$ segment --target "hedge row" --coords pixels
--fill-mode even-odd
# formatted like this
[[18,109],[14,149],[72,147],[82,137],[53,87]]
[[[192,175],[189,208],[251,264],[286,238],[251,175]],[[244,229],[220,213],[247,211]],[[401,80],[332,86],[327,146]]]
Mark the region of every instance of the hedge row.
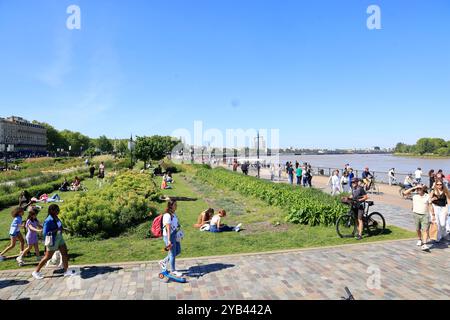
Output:
[[213,169],[199,168],[196,173],[197,178],[212,185],[236,191],[247,196],[252,196],[262,200],[268,204],[277,206],[287,210],[286,221],[294,223],[316,226],[317,225],[334,225],[337,218],[348,210],[346,206],[342,204],[338,198],[326,194],[319,190],[311,188],[300,188],[285,184],[278,184],[233,172],[227,170],[222,168]]

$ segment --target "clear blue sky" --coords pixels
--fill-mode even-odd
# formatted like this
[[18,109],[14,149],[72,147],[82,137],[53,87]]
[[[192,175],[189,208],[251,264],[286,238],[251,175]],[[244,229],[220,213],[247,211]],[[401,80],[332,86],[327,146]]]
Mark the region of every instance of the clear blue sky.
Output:
[[[336,148],[347,147],[393,146],[397,142],[414,143],[418,137],[433,136],[450,140],[448,125],[450,113],[450,2],[446,0],[371,0],[313,1],[291,0],[93,0],[89,1],[41,0],[0,0],[0,116],[17,115],[33,120],[45,121],[60,129],[70,129],[95,137],[104,134],[110,137],[129,137],[130,133],[141,135],[169,134],[179,127],[193,130],[194,120],[203,120],[205,128],[231,129],[238,128],[280,128],[281,146]],[[372,3],[381,7],[382,30],[368,30],[366,9]],[[81,30],[68,30],[66,9],[71,3],[81,7]]]

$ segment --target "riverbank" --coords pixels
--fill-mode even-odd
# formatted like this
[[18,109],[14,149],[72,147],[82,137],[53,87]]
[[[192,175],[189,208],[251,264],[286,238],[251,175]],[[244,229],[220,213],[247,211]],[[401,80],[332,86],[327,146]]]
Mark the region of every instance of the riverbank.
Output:
[[422,159],[439,159],[450,160],[450,156],[443,156],[431,154],[424,154],[424,155],[408,153],[394,153],[391,155],[398,157],[404,157]]

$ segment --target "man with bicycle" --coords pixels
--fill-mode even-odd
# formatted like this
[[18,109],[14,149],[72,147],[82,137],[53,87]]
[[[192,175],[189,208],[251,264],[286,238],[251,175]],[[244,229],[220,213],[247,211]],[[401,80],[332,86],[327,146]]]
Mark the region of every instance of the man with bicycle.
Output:
[[362,174],[362,177],[365,188],[366,191],[370,190],[373,180],[374,177],[373,176],[370,172],[368,167],[366,167]]
[[358,223],[358,234],[356,237],[357,241],[362,239],[363,226],[364,206],[364,202],[369,198],[364,188],[360,184],[360,179],[356,178],[352,180],[351,187],[352,194],[347,198],[349,199],[357,201],[356,205],[352,205],[352,210],[357,217]]

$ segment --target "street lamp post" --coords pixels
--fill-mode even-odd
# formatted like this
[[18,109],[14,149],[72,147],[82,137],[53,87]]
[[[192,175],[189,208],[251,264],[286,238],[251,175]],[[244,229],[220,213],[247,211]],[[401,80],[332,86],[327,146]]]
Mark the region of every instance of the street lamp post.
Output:
[[204,155],[205,147],[202,146],[202,164],[204,164]]
[[259,141],[260,137],[259,134],[259,130],[257,133],[257,177],[260,178],[260,171],[259,154]]
[[134,168],[133,167],[133,158],[134,142],[132,136],[132,134],[128,143],[128,148],[130,151],[130,169]]

